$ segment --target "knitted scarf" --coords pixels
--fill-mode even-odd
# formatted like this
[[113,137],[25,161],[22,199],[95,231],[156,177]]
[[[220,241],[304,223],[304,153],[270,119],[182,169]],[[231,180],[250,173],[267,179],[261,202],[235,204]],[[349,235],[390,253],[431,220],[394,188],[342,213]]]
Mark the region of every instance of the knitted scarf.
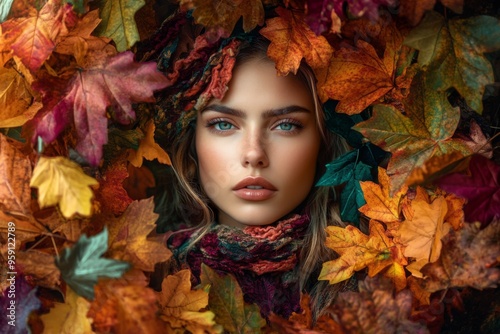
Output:
[[186,254],[186,249],[192,238],[196,238],[197,234],[192,231],[175,235],[170,239],[169,246],[178,260],[182,263],[187,263],[194,276],[199,280],[202,263],[223,274],[231,273],[236,278],[243,292],[245,301],[249,303],[256,303],[260,308],[262,315],[266,317],[272,312],[287,318],[294,312],[299,312],[300,293],[298,280],[299,276],[297,262],[304,235],[309,223],[309,217],[305,215],[294,215],[293,217],[280,221],[275,224],[267,226],[252,226],[240,229],[215,223],[211,225],[209,230]]

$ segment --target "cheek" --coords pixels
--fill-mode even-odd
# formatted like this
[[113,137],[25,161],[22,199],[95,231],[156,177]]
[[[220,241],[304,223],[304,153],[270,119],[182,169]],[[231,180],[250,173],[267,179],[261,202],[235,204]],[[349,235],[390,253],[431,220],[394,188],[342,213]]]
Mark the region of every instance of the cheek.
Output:
[[196,142],[196,148],[198,160],[198,166],[201,185],[209,197],[213,197],[217,195],[221,187],[227,186],[230,182],[231,172],[232,166],[230,158],[227,154],[232,151],[225,149],[221,149],[221,147],[225,147],[215,142],[204,140],[207,138],[200,137]]

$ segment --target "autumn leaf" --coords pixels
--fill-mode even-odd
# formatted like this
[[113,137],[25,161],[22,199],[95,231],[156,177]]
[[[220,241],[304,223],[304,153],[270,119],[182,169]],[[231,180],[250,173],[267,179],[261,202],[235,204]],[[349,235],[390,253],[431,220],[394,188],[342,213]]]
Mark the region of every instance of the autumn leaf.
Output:
[[95,179],[85,174],[78,164],[61,156],[53,157],[45,157],[41,156],[33,171],[33,174],[29,185],[34,188],[38,188],[38,200],[42,208],[58,204],[63,215],[68,218],[77,213],[84,216],[88,216],[91,214],[93,193],[89,186],[99,184]]
[[66,283],[78,294],[90,300],[94,300],[94,287],[99,277],[108,277],[117,278],[122,276],[130,267],[128,263],[100,257],[106,252],[108,245],[108,232],[106,227],[102,232],[90,238],[83,234],[78,241],[73,247],[64,249],[60,257],[56,259],[56,265],[61,272],[61,276]]
[[44,333],[51,334],[74,334],[72,333],[89,334],[93,333],[91,326],[92,320],[87,317],[87,313],[90,307],[90,302],[79,296],[72,290],[68,288],[66,291],[65,303],[55,303],[54,307],[50,309],[50,313],[40,316],[44,324]]
[[385,47],[381,56],[378,55],[377,50],[373,45],[362,39],[358,39],[353,46],[349,45],[340,45],[339,49],[335,50],[327,68],[316,71],[318,79],[318,92],[323,102],[329,99],[340,100],[335,111],[351,115],[359,113],[369,106],[383,99],[385,95],[398,96],[400,100],[406,95],[406,91],[414,74],[414,69],[408,69],[399,74],[397,67],[401,50],[407,47],[403,46],[404,36],[393,21],[380,29],[381,33],[377,37]]
[[[421,20],[424,14],[428,11],[433,9],[437,1],[435,0],[400,0],[399,12],[400,16],[406,17],[413,26],[417,25]],[[463,9],[463,4],[464,0],[440,0],[441,4],[446,7],[457,13],[461,14]]]
[[480,221],[484,226],[496,217],[500,217],[500,166],[488,159],[479,155],[474,155],[471,159],[469,166],[470,168],[470,175],[459,173],[454,173],[443,177],[436,183],[442,188],[448,192],[467,199],[467,203],[464,208],[465,220],[469,222]]
[[400,190],[405,184],[409,175],[431,158],[451,154],[456,152],[465,156],[471,153],[467,145],[460,140],[451,138],[458,126],[459,116],[458,110],[452,107],[447,100],[446,94],[434,90],[430,88],[424,78],[419,75],[413,79],[410,95],[403,102],[406,116],[392,106],[378,105],[374,106],[372,118],[353,126],[373,143],[385,150],[391,152],[392,156],[389,162],[387,172],[390,178],[390,192],[391,196]]
[[433,292],[454,287],[464,287],[469,286],[480,290],[488,288],[496,288],[500,279],[500,270],[497,265],[500,254],[500,221],[496,220],[483,229],[479,230],[480,224],[466,224],[462,230],[456,231],[452,230],[443,240],[443,248],[439,260],[433,263],[430,263],[425,266],[421,270],[425,278],[418,281],[426,291]]
[[150,232],[156,228],[155,222],[158,218],[158,214],[154,213],[154,205],[153,198],[151,197],[145,200],[137,201],[132,202],[121,216],[117,218],[106,218],[109,229],[109,248],[110,256],[114,258],[130,262],[134,266],[142,270],[152,272],[156,263],[163,262],[169,259],[172,254],[170,250],[166,247],[166,244],[147,239]]
[[331,56],[332,52],[332,48],[323,36],[316,36],[304,21],[301,15],[283,8],[279,7],[275,10],[280,16],[266,20],[266,26],[260,30],[260,34],[271,41],[267,54],[269,58],[275,61],[278,75],[286,75],[291,72],[296,74],[303,57],[312,69],[326,67]]
[[46,142],[52,142],[73,119],[78,141],[76,149],[91,165],[97,165],[102,157],[102,145],[107,142],[107,125],[106,108],[113,106],[114,119],[120,123],[127,124],[136,117],[132,107],[132,103],[141,102],[154,102],[153,92],[168,85],[169,81],[163,74],[156,70],[156,63],[134,63],[132,52],[124,52],[110,59],[105,65],[77,72],[73,78],[63,96],[59,98],[56,92],[52,91],[53,87],[45,86],[41,83],[40,89],[45,95],[44,105],[52,103],[53,107],[48,110],[44,108],[34,120],[36,130],[33,139],[39,136]]
[[13,50],[13,54],[19,57],[26,66],[33,72],[37,71],[51,54],[55,46],[55,42],[58,37],[67,33],[67,24],[71,25],[76,17],[70,5],[64,3],[60,0],[49,0],[45,4],[38,12],[35,8],[29,8],[29,16],[15,18],[5,21],[1,25],[3,31],[4,47],[9,46]]
[[326,32],[340,33],[340,25],[341,23],[338,14],[334,11],[330,1],[320,1],[308,0],[306,3],[306,10],[307,8],[305,19],[311,29],[316,35],[320,35]]
[[333,0],[333,7],[338,16],[344,18],[345,16],[343,12],[344,3],[347,2],[348,6],[349,13],[357,17],[366,17],[372,21],[376,21],[379,17],[379,6],[394,6],[397,2],[394,0],[368,0],[370,1],[362,0]]
[[470,107],[479,113],[483,110],[482,102],[485,86],[494,82],[493,68],[489,60],[483,54],[500,49],[500,19],[488,16],[477,16],[466,19],[455,19],[447,20],[438,13],[430,12],[424,19],[420,25],[412,30],[405,40],[405,44],[419,50],[418,62],[422,66],[428,66],[429,79],[432,84],[430,88],[444,92],[453,86],[465,100]]
[[155,126],[153,119],[146,124],[146,132],[144,137],[141,141],[137,150],[138,151],[132,151],[128,158],[132,165],[138,168],[142,166],[143,158],[151,161],[152,160],[157,159],[161,163],[169,165],[171,164],[170,158],[166,152],[155,142],[154,137]]
[[326,241],[326,246],[338,253],[340,257],[334,260],[328,261],[324,263],[318,280],[329,280],[330,284],[334,284],[345,280],[351,277],[355,272],[368,267],[368,274],[372,277],[385,269],[393,263],[406,264],[406,259],[403,257],[401,249],[390,239],[385,235],[385,231],[381,223],[371,219],[370,224],[370,232],[369,236],[365,235],[358,229],[351,225],[344,228],[336,226],[328,226],[326,229],[328,235]]
[[37,250],[27,250],[27,251],[16,252],[16,262],[24,274],[30,277],[30,281],[37,284],[37,285],[53,289],[58,288],[60,284],[60,272],[55,263],[55,259],[53,255]]
[[211,311],[215,313],[215,319],[216,323],[222,325],[227,332],[234,333],[260,333],[261,328],[266,324],[265,320],[261,317],[259,309],[256,304],[249,305],[244,302],[243,297],[243,293],[236,280],[233,276],[229,274],[222,277],[209,267],[202,263],[201,268],[201,284],[205,286],[210,284],[209,301],[209,307]]
[[11,6],[14,0],[6,0],[1,3],[0,4],[0,23],[4,21],[7,17],[9,13]]
[[169,275],[163,280],[161,293],[157,293],[160,306],[160,317],[172,327],[170,328],[187,330],[194,334],[215,333],[221,332],[214,327],[216,324],[213,319],[215,315],[212,311],[199,311],[206,308],[208,304],[209,295],[207,291],[201,290],[191,290],[191,285],[190,278],[191,274],[189,270],[182,270],[173,275]]
[[359,292],[346,292],[340,293],[334,304],[335,312],[337,315],[340,323],[347,333],[429,333],[425,325],[420,323],[411,321],[410,316],[412,308],[412,295],[409,290],[404,290],[398,293],[395,292],[391,282],[379,276],[372,278],[368,277],[363,281],[359,281]]
[[145,5],[144,0],[111,0],[107,1],[99,1],[98,3],[100,10],[100,17],[102,21],[94,32],[98,36],[109,37],[115,42],[117,50],[121,52],[128,50],[140,39],[139,33],[135,21],[134,16],[137,11]]
[[243,30],[248,33],[258,25],[263,25],[264,21],[264,8],[261,0],[248,0],[244,1],[222,0],[193,0],[194,8],[193,16],[196,22],[210,29],[222,29],[227,36],[232,32],[238,20],[243,17]]

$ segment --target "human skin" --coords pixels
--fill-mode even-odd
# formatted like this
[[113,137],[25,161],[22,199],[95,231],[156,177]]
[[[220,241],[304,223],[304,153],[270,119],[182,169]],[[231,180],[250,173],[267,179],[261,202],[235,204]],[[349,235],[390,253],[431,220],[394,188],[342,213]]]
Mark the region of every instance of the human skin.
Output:
[[[283,77],[277,76],[274,64],[268,60],[252,60],[234,68],[228,91],[222,100],[215,99],[203,110],[198,114],[196,129],[196,145],[200,182],[207,195],[218,209],[218,223],[242,228],[251,225],[267,225],[273,223],[292,211],[307,197],[314,183],[316,166],[321,139],[314,110],[314,101],[310,92],[305,83],[291,75]],[[259,189],[265,181],[269,183]]]

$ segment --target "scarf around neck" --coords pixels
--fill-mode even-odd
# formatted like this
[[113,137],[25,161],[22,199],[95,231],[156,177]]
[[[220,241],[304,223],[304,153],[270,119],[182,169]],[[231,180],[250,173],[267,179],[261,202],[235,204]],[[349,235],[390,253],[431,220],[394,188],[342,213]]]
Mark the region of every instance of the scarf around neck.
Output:
[[242,290],[246,302],[255,303],[260,307],[262,315],[267,316],[272,312],[288,318],[292,312],[298,312],[300,299],[298,259],[305,232],[309,224],[309,216],[297,214],[289,218],[267,226],[249,226],[243,229],[213,223],[206,234],[193,246],[187,250],[190,241],[197,237],[196,231],[189,231],[177,234],[172,237],[169,244],[179,262],[187,264],[195,277],[199,280],[202,263],[222,274],[227,273],[234,275]]

